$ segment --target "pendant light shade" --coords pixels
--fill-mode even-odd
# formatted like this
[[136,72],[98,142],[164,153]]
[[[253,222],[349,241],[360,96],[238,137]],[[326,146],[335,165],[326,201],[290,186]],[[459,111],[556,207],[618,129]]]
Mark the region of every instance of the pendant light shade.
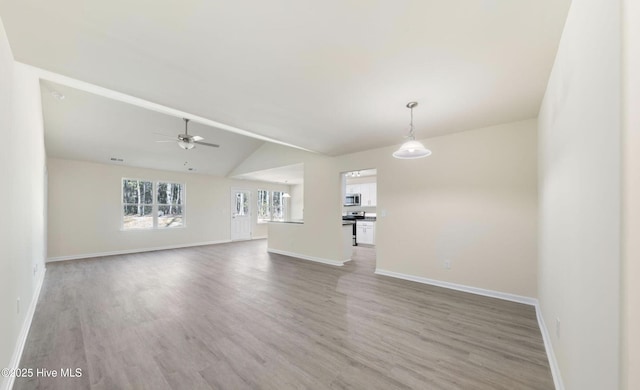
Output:
[[415,140],[413,121],[413,108],[419,104],[416,102],[411,102],[406,105],[411,111],[411,119],[408,138],[408,141],[401,145],[399,149],[393,153],[393,157],[400,159],[415,159],[429,156],[433,153],[428,149],[420,142]]
[[425,147],[421,142],[413,140],[409,140],[402,145],[398,150],[393,153],[393,157],[400,159],[413,159],[417,158],[426,157],[432,154],[430,150],[425,148]]

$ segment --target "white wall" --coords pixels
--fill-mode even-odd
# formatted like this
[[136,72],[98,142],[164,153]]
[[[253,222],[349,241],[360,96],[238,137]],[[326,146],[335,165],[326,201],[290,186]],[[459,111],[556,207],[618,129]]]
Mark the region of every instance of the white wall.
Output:
[[623,297],[622,305],[623,316],[621,344],[622,348],[622,389],[631,390],[640,389],[640,239],[640,169],[640,91],[640,2],[633,0],[623,0],[623,31],[623,140],[624,144],[623,153]]
[[[573,0],[539,116],[539,153],[540,231],[539,297],[544,319],[550,331],[552,343],[566,388],[573,390],[619,389],[620,297],[621,154],[620,131],[621,122],[620,3],[608,0]],[[560,319],[560,333],[556,334],[556,319]]]
[[[0,134],[3,150],[0,154],[0,182],[2,186],[0,193],[0,204],[2,208],[2,221],[0,230],[0,368],[9,367],[17,364],[20,343],[30,319],[27,315],[41,277],[44,271],[44,220],[45,156],[43,139],[39,84],[38,79],[25,67],[14,62],[3,26],[0,20]],[[8,386],[10,378],[0,377],[0,389]],[[17,299],[20,299],[20,313],[17,309]]]
[[[378,220],[376,224],[377,266],[385,270],[529,297],[536,297],[537,221],[536,120],[524,121],[425,140],[434,153],[431,157],[419,160],[398,160],[391,157],[394,147],[379,149],[332,158],[327,158],[279,146],[265,145],[236,169],[238,174],[301,162],[305,162],[305,225],[277,226],[269,237],[269,248],[336,261],[343,261],[340,220],[342,207],[340,173],[363,168],[377,168]],[[451,270],[445,270],[442,263],[446,258],[454,263]]]
[[[537,219],[536,120],[528,120],[422,140],[434,152],[430,157],[416,160],[398,160],[391,156],[396,147],[383,148],[339,157],[339,170],[344,171],[365,167],[377,169],[377,212],[376,233],[377,267],[389,271],[528,297],[536,297],[537,251]],[[444,269],[444,260],[451,260],[452,269]]]
[[[246,189],[252,192],[251,204],[252,210],[252,237],[264,237],[267,233],[267,224],[257,224],[256,209],[256,192],[258,188],[270,190],[289,191],[289,187],[285,185],[239,180],[188,173],[184,173],[57,159],[51,158],[48,163],[49,170],[48,251],[49,258],[54,260],[103,253],[128,251],[226,241],[230,240],[230,204],[231,188]],[[174,181],[186,184],[186,228],[126,231],[120,230],[121,218],[121,181],[123,177]]]
[[290,186],[291,189],[290,194],[291,195],[290,202],[290,211],[291,209],[290,219],[295,220],[304,220],[304,184],[298,184]]

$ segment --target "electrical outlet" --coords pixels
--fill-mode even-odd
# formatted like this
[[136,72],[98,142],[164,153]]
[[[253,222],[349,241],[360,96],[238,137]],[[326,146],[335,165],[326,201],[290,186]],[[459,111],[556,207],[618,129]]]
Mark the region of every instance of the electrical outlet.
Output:
[[561,322],[559,317],[557,317],[556,320],[556,335],[558,339],[560,336],[560,324]]
[[444,268],[447,269],[451,269],[451,260],[447,259],[448,260],[444,260]]
[[20,299],[18,296],[17,301],[17,314],[20,314]]

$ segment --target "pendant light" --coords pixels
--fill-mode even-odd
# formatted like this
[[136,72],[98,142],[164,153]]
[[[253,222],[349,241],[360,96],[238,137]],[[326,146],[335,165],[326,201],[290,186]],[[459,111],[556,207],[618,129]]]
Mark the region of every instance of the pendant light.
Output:
[[393,153],[393,157],[400,159],[414,159],[426,157],[432,154],[430,150],[425,148],[421,142],[415,140],[414,128],[413,121],[413,108],[419,104],[416,102],[410,102],[406,105],[411,111],[411,120],[409,130],[408,141],[401,145],[399,149]]

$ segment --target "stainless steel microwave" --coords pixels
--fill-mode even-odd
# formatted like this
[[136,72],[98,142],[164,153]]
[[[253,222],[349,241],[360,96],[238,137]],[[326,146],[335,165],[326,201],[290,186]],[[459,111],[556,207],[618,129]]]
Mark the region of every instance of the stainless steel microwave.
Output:
[[361,194],[346,194],[344,202],[344,206],[360,206],[361,204]]

